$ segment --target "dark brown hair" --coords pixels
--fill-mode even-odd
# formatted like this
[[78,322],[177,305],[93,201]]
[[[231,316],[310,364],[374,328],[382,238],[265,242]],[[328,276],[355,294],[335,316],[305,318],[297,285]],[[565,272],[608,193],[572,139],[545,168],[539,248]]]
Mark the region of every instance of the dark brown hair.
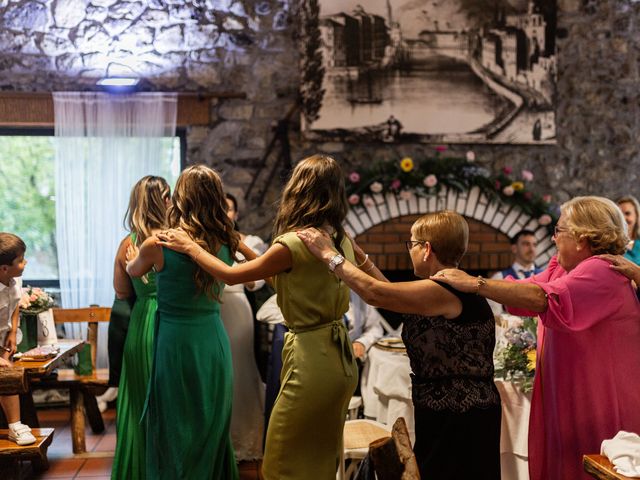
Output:
[[11,266],[14,260],[22,255],[26,252],[26,246],[23,240],[19,237],[11,233],[4,232],[0,232],[0,265],[6,265]]
[[[180,228],[189,234],[192,239],[203,248],[214,255],[223,244],[229,245],[233,257],[237,250],[240,238],[238,233],[234,231],[233,223],[227,216],[227,205],[220,178],[214,170],[204,165],[195,165],[185,169],[178,178],[172,199],[172,203],[167,210],[167,223],[170,228]],[[198,291],[218,301],[222,290],[218,281],[201,268],[197,267],[194,280]]]
[[301,160],[295,167],[283,191],[274,226],[274,237],[298,229],[313,227],[331,226],[336,232],[336,247],[340,250],[340,245],[345,235],[344,229],[342,225],[348,210],[346,198],[343,172],[337,162],[331,157],[321,154],[317,154]]

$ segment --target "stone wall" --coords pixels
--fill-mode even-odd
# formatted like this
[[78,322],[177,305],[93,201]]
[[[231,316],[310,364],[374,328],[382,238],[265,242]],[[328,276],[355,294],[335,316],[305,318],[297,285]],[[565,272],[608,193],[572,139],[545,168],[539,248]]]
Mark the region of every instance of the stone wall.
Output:
[[[239,196],[244,216],[242,229],[267,235],[279,190],[280,169],[275,167],[274,181],[266,185],[275,156],[270,157],[248,201],[243,197],[273,136],[272,125],[284,117],[296,101],[298,80],[295,0],[194,0],[186,1],[170,0],[0,0],[0,89],[35,91],[94,89],[96,79],[106,74],[140,74],[149,90],[245,92],[247,99],[215,100],[210,126],[188,129],[188,163],[206,162],[222,172],[228,189]],[[627,192],[638,194],[640,157],[637,139],[640,133],[638,64],[640,49],[640,3],[632,0],[559,0],[559,56],[556,146],[459,145],[451,148],[464,152],[473,148],[480,162],[495,170],[509,164],[516,171],[526,168],[536,173],[535,187],[561,201],[575,195],[591,193],[614,197]],[[395,160],[406,155],[418,157],[431,150],[429,145],[310,143],[300,136],[295,115],[290,136],[294,161],[316,150],[331,153],[348,168],[377,159]],[[260,191],[265,190],[264,201],[256,205]]]

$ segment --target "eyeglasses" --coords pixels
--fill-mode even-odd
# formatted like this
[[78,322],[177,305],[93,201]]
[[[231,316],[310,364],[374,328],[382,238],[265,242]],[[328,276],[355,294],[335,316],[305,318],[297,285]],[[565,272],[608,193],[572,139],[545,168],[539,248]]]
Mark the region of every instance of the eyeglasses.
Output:
[[561,227],[557,225],[555,225],[554,228],[554,236],[556,237],[560,234],[558,233],[569,231],[569,229],[565,227]]
[[408,251],[412,251],[411,250],[414,246],[419,244],[420,245],[427,243],[426,241],[408,240],[410,241],[405,241],[405,244]]

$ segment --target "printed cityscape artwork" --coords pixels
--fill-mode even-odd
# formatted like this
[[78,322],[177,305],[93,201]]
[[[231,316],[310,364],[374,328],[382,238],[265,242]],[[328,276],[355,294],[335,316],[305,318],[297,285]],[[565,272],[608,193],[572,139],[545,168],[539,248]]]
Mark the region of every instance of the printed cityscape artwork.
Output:
[[448,143],[555,144],[556,61],[556,0],[304,0],[302,8],[302,33],[301,92],[304,130],[308,138],[322,140]]

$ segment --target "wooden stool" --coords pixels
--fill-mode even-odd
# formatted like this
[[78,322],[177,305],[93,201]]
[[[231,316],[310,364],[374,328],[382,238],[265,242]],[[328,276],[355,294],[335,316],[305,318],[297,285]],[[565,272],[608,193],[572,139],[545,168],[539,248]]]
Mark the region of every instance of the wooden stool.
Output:
[[583,456],[583,466],[586,473],[597,479],[604,480],[632,480],[631,478],[617,473],[614,469],[612,464],[606,456],[600,455],[592,454]]
[[36,443],[25,446],[20,446],[9,439],[9,429],[0,429],[0,478],[8,480],[20,478],[20,461],[27,460],[31,460],[34,471],[42,471],[47,470],[49,466],[47,456],[47,450],[53,439],[54,432],[54,428],[44,428],[40,429],[32,429],[32,433],[36,438]]

